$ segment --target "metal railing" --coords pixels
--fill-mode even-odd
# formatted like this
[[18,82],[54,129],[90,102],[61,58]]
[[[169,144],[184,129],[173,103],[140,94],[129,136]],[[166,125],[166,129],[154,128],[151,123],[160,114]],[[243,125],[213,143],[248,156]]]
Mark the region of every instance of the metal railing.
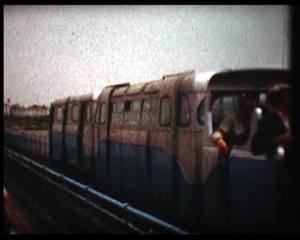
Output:
[[[188,232],[161,220],[131,206],[127,203],[123,203],[96,190],[87,185],[85,185],[79,182],[53,170],[44,165],[39,164],[39,163],[4,146],[4,155],[9,158],[17,162],[46,181],[50,184],[54,185],[64,192],[78,199],[86,206],[100,213],[104,214],[108,217],[120,223],[125,227],[136,233],[143,234],[163,233],[180,234],[189,234]],[[92,200],[92,198],[104,202],[109,205],[110,208],[104,207]],[[143,227],[137,226],[136,222],[142,223]],[[119,211],[123,213],[121,214],[115,213]]]

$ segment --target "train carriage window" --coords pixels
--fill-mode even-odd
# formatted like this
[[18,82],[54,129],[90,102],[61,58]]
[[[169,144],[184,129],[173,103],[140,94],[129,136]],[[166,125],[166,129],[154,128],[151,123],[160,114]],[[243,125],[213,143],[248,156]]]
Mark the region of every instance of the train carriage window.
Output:
[[114,102],[111,103],[112,109],[113,114],[114,113],[118,111],[117,110],[118,106],[117,108],[118,103]]
[[141,104],[139,100],[135,100],[134,102],[133,100],[132,107],[132,111],[140,111],[141,109]]
[[91,105],[88,103],[86,106],[86,122],[89,123],[91,122]]
[[187,96],[184,95],[180,97],[179,102],[179,125],[181,126],[185,126],[189,125],[190,119],[190,111],[189,102]]
[[106,119],[106,105],[107,104],[103,103],[101,105],[101,119],[100,119],[102,124],[104,124]]
[[213,132],[218,129],[225,119],[229,119],[223,124],[224,128],[232,129],[235,131],[229,131],[224,137],[230,142],[234,144],[237,148],[246,150],[250,150],[250,139],[249,130],[250,128],[250,133],[256,129],[251,129],[251,117],[253,110],[259,102],[263,98],[264,94],[257,91],[234,91],[230,92],[216,91],[211,94],[213,100],[211,103],[212,123]]
[[68,123],[71,122],[72,122],[72,105],[73,107],[72,103],[70,103],[65,106],[66,108],[66,113],[67,111],[66,118],[66,119]]
[[158,99],[153,98],[151,99],[146,99],[142,101],[142,107],[141,105],[142,110],[141,115],[141,121],[144,126],[157,126],[159,123],[160,115],[159,117],[160,111],[160,100]]
[[198,107],[197,112],[197,118],[198,122],[200,125],[204,125],[205,117],[205,112],[206,102],[206,98],[202,99]]
[[95,121],[98,125],[100,121],[100,105],[97,105],[97,107],[95,117]]
[[57,122],[61,122],[62,120],[62,107],[60,106],[58,107],[56,107],[56,114],[55,112],[56,117],[57,118],[55,118]]
[[146,111],[150,110],[151,104],[151,99],[146,99],[142,101],[142,111]]
[[74,104],[72,108],[72,111],[71,118],[73,122],[77,122],[79,118],[79,106],[78,104]]
[[97,106],[97,102],[95,101],[94,100],[91,106],[91,121],[95,120],[94,121],[96,120],[94,119],[93,118],[96,112]]
[[124,110],[126,112],[133,110],[132,109],[132,101],[125,101]]
[[[213,103],[212,107],[213,129],[217,128],[226,117],[233,114],[240,114],[239,109],[240,105],[246,101],[248,101],[244,99],[248,99],[254,101],[255,105],[260,104],[260,108],[261,107],[265,104],[265,93],[253,92],[237,92],[233,93],[229,93],[219,94],[219,97]],[[218,93],[216,93],[217,97]]]
[[124,111],[124,102],[119,102],[117,105],[117,112],[120,113]]
[[172,106],[171,98],[169,97],[164,97],[161,99],[160,110],[160,123],[162,126],[166,126],[170,125],[171,120]]
[[234,114],[237,107],[237,95],[231,95],[227,94],[229,95],[224,95],[218,98],[214,103],[212,109],[213,127],[214,131],[221,123],[225,118],[226,117],[232,114]]

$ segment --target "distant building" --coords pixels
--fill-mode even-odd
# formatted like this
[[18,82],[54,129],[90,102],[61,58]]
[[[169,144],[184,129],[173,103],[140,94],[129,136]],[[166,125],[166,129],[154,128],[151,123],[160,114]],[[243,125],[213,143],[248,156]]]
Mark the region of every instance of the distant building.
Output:
[[38,105],[34,105],[30,107],[26,110],[30,111],[28,113],[29,116],[45,116],[49,114],[48,107],[47,107],[43,105],[43,106]]
[[11,116],[16,117],[21,117],[22,109],[22,107],[18,104],[13,104],[11,107]]
[[[47,106],[33,105],[26,108],[19,105],[20,104],[15,104],[10,107],[10,111],[9,113],[4,111],[5,113],[3,114],[6,116],[10,116],[9,115],[15,117],[34,117],[45,116],[49,115],[49,109]],[[7,115],[5,115],[5,114],[9,114]],[[4,106],[6,106],[5,104]]]
[[43,105],[42,107],[41,105],[41,114],[42,116],[49,115],[49,108],[47,106]]
[[37,105],[32,105],[32,106],[28,108],[29,114],[29,116],[33,117],[34,116],[41,116],[40,113],[39,109],[41,108]]

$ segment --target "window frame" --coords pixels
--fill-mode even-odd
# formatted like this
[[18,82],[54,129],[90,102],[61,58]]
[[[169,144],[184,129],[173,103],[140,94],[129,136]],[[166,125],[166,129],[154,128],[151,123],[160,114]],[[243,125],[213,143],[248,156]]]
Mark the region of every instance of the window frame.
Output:
[[[80,111],[80,107],[79,103],[73,103],[71,109],[71,121],[74,122],[78,122],[79,120]],[[74,117],[74,108],[78,108],[77,119],[75,118]]]

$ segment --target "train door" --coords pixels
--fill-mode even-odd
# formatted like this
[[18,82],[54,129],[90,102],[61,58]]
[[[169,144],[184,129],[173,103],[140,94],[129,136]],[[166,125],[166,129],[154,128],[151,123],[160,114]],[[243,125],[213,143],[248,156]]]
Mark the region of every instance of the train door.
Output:
[[[230,115],[237,114],[241,96],[249,92],[240,90],[232,92],[228,91],[214,91],[209,94],[211,102],[207,117],[207,130],[204,140],[205,142],[203,150],[203,170],[206,175],[206,182],[204,186],[206,199],[206,218],[213,226],[216,224],[224,224],[234,226],[238,226],[249,227],[257,225],[270,227],[275,220],[277,195],[276,190],[280,174],[280,163],[273,161],[267,161],[266,156],[253,156],[250,145],[251,137],[255,131],[259,112],[255,109],[252,114],[250,128],[250,132],[244,137],[240,137],[232,147],[229,156],[225,157],[219,153],[217,146],[210,137],[213,132],[217,130],[223,120]],[[256,95],[258,101],[265,98],[265,92],[252,92],[248,94]]]
[[53,119],[53,123],[51,126],[51,138],[50,145],[51,143],[50,149],[51,149],[50,153],[54,159],[59,160],[63,160],[64,146],[63,147],[64,141],[64,124],[66,119],[65,118],[65,105],[63,104],[53,104],[53,110],[54,114]]
[[81,114],[82,104],[78,101],[72,101],[67,103],[68,112],[67,117],[67,121],[65,129],[65,150],[66,154],[65,154],[67,162],[71,164],[72,165],[80,166],[81,162],[82,140],[82,131],[81,133],[82,119]]
[[97,100],[97,105],[95,119],[95,132],[94,136],[95,142],[94,150],[95,156],[95,173],[97,181],[101,184],[105,185],[109,184],[110,178],[109,152],[110,151],[109,146],[109,139],[108,128],[110,119],[109,118],[109,111],[110,97],[113,87],[106,87],[101,93]]
[[96,101],[88,101],[84,103],[83,118],[83,136],[82,151],[83,165],[85,169],[89,171],[93,169],[94,147],[94,121],[93,117],[95,112],[96,106]]
[[177,139],[178,143],[177,153],[178,161],[183,173],[185,180],[188,184],[193,185],[197,183],[197,159],[199,154],[198,149],[200,149],[197,139],[201,138],[202,133],[203,129],[199,123],[198,125],[197,112],[197,108],[200,103],[201,95],[197,93],[191,93],[187,94],[183,94],[179,96],[178,119]]
[[199,180],[198,178],[199,174],[199,164],[202,152],[201,149],[204,124],[203,118],[205,105],[205,93],[194,92],[192,93],[184,93],[179,95],[178,100],[177,133],[177,158],[179,169],[177,183],[177,197],[180,204],[180,208],[182,212],[190,217],[192,216],[196,217],[197,211],[201,209],[199,199],[199,186],[198,188]]

